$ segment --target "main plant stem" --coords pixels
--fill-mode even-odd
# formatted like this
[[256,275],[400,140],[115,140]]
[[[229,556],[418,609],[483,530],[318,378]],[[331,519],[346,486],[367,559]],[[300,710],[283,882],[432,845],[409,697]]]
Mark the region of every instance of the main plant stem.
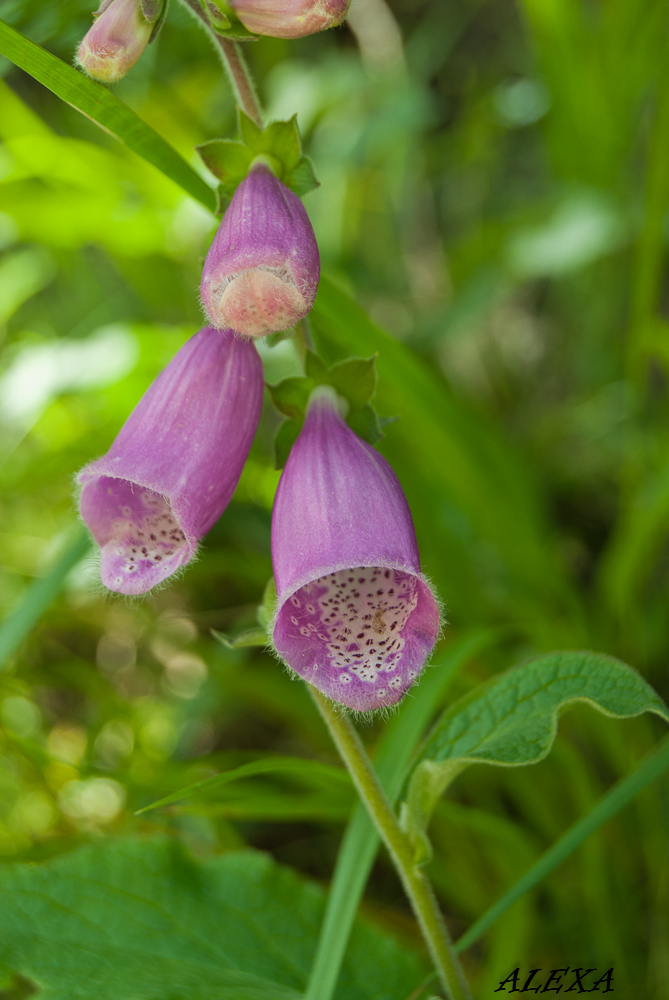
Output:
[[357,732],[346,717],[336,712],[329,701],[309,684],[309,690],[325,722],[363,802],[390,854],[420,927],[442,986],[449,1000],[471,1000],[470,991],[430,884],[421,869],[414,864],[412,849],[379,782]]
[[239,44],[230,39],[217,34],[211,27],[203,10],[199,0],[182,0],[195,16],[201,21],[219,52],[229,77],[237,102],[242,109],[258,126],[262,128],[262,117],[253,82],[241,53]]

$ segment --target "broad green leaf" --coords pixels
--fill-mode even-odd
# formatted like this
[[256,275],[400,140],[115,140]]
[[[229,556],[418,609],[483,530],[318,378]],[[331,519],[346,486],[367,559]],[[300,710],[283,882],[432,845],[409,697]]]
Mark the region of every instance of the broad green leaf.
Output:
[[253,761],[236,768],[202,780],[175,792],[137,811],[137,815],[190,798],[197,794],[227,785],[235,781],[258,775],[277,772],[285,773],[299,779],[315,780],[324,784],[349,785],[348,773],[340,769],[313,760],[287,757],[269,758]]
[[88,78],[47,51],[24,37],[0,20],[0,54],[13,62],[62,99],[72,105],[164,173],[213,213],[216,208],[216,194],[166,141],[105,87]]
[[586,702],[604,714],[616,718],[630,718],[650,711],[669,721],[669,711],[663,701],[636,671],[620,661],[606,655],[579,651],[564,651],[541,656],[495,677],[476,688],[445,711],[427,738],[418,755],[412,775],[403,814],[404,824],[415,845],[417,860],[425,861],[429,856],[426,828],[437,800],[451,781],[471,763],[485,763],[502,766],[519,766],[536,763],[548,754],[555,738],[559,713],[574,702]]
[[[6,865],[0,875],[0,963],[37,985],[37,996],[57,1000],[245,1000],[298,1000],[303,991],[315,944],[315,934],[323,909],[323,891],[259,853],[248,851],[233,852],[201,862],[193,859],[176,840],[136,838],[86,847],[43,864]],[[339,996],[342,1000],[391,1000],[409,995],[424,975],[415,957],[392,938],[360,922],[345,965]]]

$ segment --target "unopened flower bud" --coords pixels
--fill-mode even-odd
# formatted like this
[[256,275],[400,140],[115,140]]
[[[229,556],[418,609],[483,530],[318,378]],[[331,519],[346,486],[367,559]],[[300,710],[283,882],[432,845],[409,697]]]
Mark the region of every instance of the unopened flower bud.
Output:
[[78,64],[89,76],[106,83],[119,81],[140,58],[153,34],[164,7],[164,0],[103,0],[93,25],[80,43],[76,58]]
[[199,541],[220,516],[232,497],[247,457],[258,424],[263,392],[262,363],[252,343],[230,332],[204,328],[192,337],[179,351],[141,398],[106,455],[84,468],[79,475],[81,515],[101,549],[101,578],[108,589],[125,594],[143,594],[189,562],[197,550]]
[[217,327],[227,327],[249,336],[261,336],[290,328],[310,311],[314,301],[320,275],[319,253],[311,223],[300,199],[263,164],[257,164],[236,190],[207,254],[202,275],[201,294],[203,305],[211,324]]
[[290,453],[277,490],[272,519],[272,554],[277,593],[277,611],[273,627],[273,639],[277,652],[294,671],[333,700],[357,711],[373,710],[398,702],[422,670],[440,632],[440,608],[422,574],[412,519],[404,493],[388,462],[349,428],[340,414],[334,389],[321,385],[312,394],[304,426]]
[[338,25],[345,19],[351,0],[231,0],[231,5],[242,23],[248,30],[258,34],[290,39],[303,37]]

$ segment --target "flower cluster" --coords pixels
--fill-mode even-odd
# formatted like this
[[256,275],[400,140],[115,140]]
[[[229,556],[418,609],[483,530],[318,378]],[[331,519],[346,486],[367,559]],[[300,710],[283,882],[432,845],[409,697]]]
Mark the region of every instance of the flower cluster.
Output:
[[[205,261],[201,285],[202,303],[210,324],[191,337],[139,401],[107,453],[80,471],[80,512],[101,551],[101,580],[113,593],[143,595],[172,576],[194,558],[200,542],[231,500],[249,453],[260,416],[263,393],[262,364],[252,339],[290,328],[308,314],[315,300],[320,271],[318,248],[311,224],[300,199],[272,172],[271,157],[256,156],[230,201]],[[421,571],[412,519],[403,491],[387,460],[349,428],[340,411],[340,397],[330,384],[318,384],[311,394],[300,431],[290,453],[277,490],[272,521],[272,558],[278,596],[270,635],[276,651],[290,668],[333,700],[359,712],[396,704],[419,675],[440,633],[439,607]],[[114,58],[135,61],[139,36],[146,40],[163,4],[157,0],[110,0],[80,48],[80,59],[113,36],[118,43]],[[278,8],[318,30],[345,13],[345,2],[290,3],[238,0],[233,7],[252,30],[273,29]]]

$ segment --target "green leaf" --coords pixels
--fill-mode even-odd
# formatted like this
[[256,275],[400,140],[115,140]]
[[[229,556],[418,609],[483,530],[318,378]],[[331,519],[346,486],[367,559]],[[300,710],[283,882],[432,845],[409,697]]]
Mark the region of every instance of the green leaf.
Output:
[[320,186],[320,182],[316,178],[312,161],[308,156],[302,155],[299,160],[297,166],[284,177],[284,183],[296,194],[300,197],[312,190]]
[[20,34],[0,20],[0,54],[10,60],[50,90],[126,144],[130,149],[151,163],[213,213],[216,207],[216,194],[166,141],[111,92]]
[[508,671],[479,686],[444,712],[427,738],[418,756],[411,779],[403,814],[404,825],[413,842],[418,863],[427,860],[430,852],[426,831],[435,804],[447,786],[464,768],[473,763],[485,763],[501,766],[519,766],[536,763],[548,754],[555,738],[559,713],[568,705],[581,701],[614,718],[628,718],[650,711],[669,721],[669,711],[663,701],[636,671],[620,661],[606,655],[579,651],[567,651],[546,654]]
[[234,636],[229,636],[225,633],[210,628],[211,634],[224,646],[229,649],[233,649],[252,646],[265,646],[268,640],[266,630],[262,627],[246,629]]
[[[38,985],[37,997],[64,1000],[299,1000],[306,980],[323,907],[323,891],[259,852],[237,851],[198,862],[175,840],[135,838],[88,846],[43,864],[7,864],[0,874],[0,963]],[[359,923],[346,961],[339,996],[343,1000],[391,1000],[409,995],[424,975],[415,957],[394,939],[367,924]]]
[[299,434],[301,427],[301,422],[293,419],[286,419],[279,427],[275,436],[274,443],[274,468],[278,470],[282,469],[285,465],[291,450]]
[[459,953],[469,947],[519,899],[534,887],[586,840],[590,835],[632,801],[637,794],[663,774],[669,767],[669,739],[665,739],[647,755],[638,767],[602,796],[589,813],[575,823],[546,851],[537,860],[514,885],[483,914],[454,945]]
[[219,788],[238,780],[261,774],[280,772],[303,778],[306,776],[311,782],[315,778],[323,784],[349,785],[349,779],[346,771],[313,760],[290,757],[270,757],[251,762],[202,780],[177,791],[137,811],[136,815],[178,802],[214,788]]

